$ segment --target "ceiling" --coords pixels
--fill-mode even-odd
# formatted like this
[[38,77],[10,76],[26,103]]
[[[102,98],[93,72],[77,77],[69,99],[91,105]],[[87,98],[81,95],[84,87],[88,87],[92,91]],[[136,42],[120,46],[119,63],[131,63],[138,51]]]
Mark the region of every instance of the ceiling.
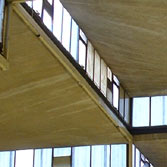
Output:
[[[7,150],[31,148],[62,146],[82,145],[118,143],[126,143],[127,141],[123,134],[119,131],[119,126],[112,122],[109,113],[104,113],[102,105],[98,105],[92,97],[96,98],[90,90],[89,95],[82,87],[88,87],[87,89],[92,90],[89,86],[72,65],[68,67],[73,71],[80,81],[79,83],[62,63],[61,63],[30,29],[20,17],[12,10],[10,22],[9,41],[9,69],[6,71],[0,71],[0,129],[1,139],[0,150]],[[57,57],[65,58],[60,51],[56,50],[56,46],[52,49]],[[99,104],[100,102],[100,98],[98,98]],[[18,7],[21,16],[22,14]],[[83,85],[81,87],[81,80]]]
[[134,96],[161,95],[166,95],[167,93],[167,43],[167,2],[163,0],[141,0],[143,1],[135,0],[65,0],[60,0],[81,27],[100,54],[108,64],[119,79],[131,97]]
[[167,161],[167,134],[165,133],[158,133],[160,134],[156,134],[138,135],[134,136],[134,142],[135,144],[139,149],[149,160],[153,165],[155,167],[166,167]]

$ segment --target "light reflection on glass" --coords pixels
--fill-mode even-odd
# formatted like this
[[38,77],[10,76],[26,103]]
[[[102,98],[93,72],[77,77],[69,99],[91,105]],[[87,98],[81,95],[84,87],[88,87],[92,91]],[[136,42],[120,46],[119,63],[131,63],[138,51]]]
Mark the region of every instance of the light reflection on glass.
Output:
[[39,14],[40,17],[42,13],[42,10],[43,0],[33,0],[33,8],[35,12]]
[[86,47],[84,43],[80,40],[79,41],[79,63],[82,68],[85,69],[86,55]]
[[78,44],[79,32],[79,28],[75,21],[73,20],[72,19],[72,24],[71,39],[71,48],[70,52],[73,58],[77,61],[78,57]]
[[16,151],[16,158],[15,167],[24,167],[22,166],[27,167],[33,167],[33,150],[18,150],[20,151]]
[[50,31],[52,31],[52,18],[51,17],[46,10],[44,10],[43,19],[44,24],[45,24]]
[[70,48],[70,36],[71,28],[70,30],[71,26],[71,17],[69,13],[68,13],[66,9],[64,9],[63,22],[62,38],[62,43],[64,47],[65,47],[68,52]]

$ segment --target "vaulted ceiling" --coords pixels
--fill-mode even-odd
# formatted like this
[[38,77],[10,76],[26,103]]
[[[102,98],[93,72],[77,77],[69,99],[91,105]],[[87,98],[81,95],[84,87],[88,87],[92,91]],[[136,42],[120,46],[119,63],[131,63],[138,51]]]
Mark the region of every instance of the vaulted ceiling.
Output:
[[162,0],[144,0],[142,1],[136,0],[68,0],[60,0],[81,27],[100,54],[112,69],[128,92],[130,96],[164,95],[167,94],[167,44],[167,2]]

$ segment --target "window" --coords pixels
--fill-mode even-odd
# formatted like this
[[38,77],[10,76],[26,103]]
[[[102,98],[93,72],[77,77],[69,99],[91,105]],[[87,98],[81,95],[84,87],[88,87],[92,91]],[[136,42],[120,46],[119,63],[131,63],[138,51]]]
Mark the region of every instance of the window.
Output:
[[110,69],[111,68],[107,68],[107,97],[108,101],[112,104],[113,97],[112,90],[113,90],[112,83],[112,73]]
[[100,57],[97,52],[96,50],[95,53],[95,58],[94,71],[94,81],[97,86],[100,87]]
[[86,68],[86,55],[87,43],[87,39],[85,35],[82,31],[83,30],[80,30],[79,41],[79,62],[80,66],[84,69]]
[[[37,1],[33,1],[32,4],[34,10],[40,17],[42,14],[42,10],[43,0],[39,0]],[[31,3],[30,1],[29,4]],[[28,3],[28,2],[27,1],[27,3]]]
[[54,3],[54,8],[53,23],[53,33],[60,42],[61,42],[62,38],[61,40],[62,34],[62,25],[63,11],[63,7],[59,0],[55,0]]
[[64,148],[55,148],[54,151],[54,157],[58,157],[67,156],[71,156],[71,147],[68,147]]
[[130,119],[130,99],[127,93],[125,91],[125,118],[124,118],[127,123],[129,123]]
[[4,10],[4,0],[0,0],[0,51],[1,53],[2,45],[2,36],[3,24]]
[[63,23],[62,38],[62,43],[63,45],[66,49],[68,52],[70,49],[70,40],[71,26],[71,17],[67,10],[65,9],[64,8]]
[[51,32],[52,30],[52,18],[51,17],[46,10],[44,10],[43,17],[43,21],[44,23]]
[[165,125],[167,122],[166,114],[167,112],[167,107],[166,109],[167,105],[166,107],[167,103],[167,97],[165,96],[158,96],[154,97],[151,97],[151,126]]
[[13,151],[11,152],[0,152],[0,167],[14,167],[14,158],[15,152]]
[[133,162],[132,160],[133,164],[133,167],[144,167],[142,166],[147,167],[153,167],[150,163],[147,158],[145,158],[143,154],[134,146],[136,145],[134,145],[132,146],[133,150],[132,155],[133,153],[132,157],[133,155]]
[[111,167],[126,167],[127,165],[126,166],[127,160],[127,145],[125,144],[122,144],[118,145],[112,145],[111,148]]
[[116,84],[113,84],[113,106],[117,109],[118,109],[119,97],[119,89]]
[[132,123],[134,127],[147,126],[149,126],[149,111],[150,109],[149,107],[150,103],[149,105],[150,100],[149,102],[149,97],[144,97],[142,98],[133,98],[133,118]]
[[33,157],[34,151],[32,150],[18,150],[20,151],[16,151],[16,153],[15,157],[16,155],[15,160],[15,167],[24,167],[22,166],[27,167],[33,167]]
[[109,167],[110,155],[110,146],[104,145],[100,145],[98,146],[92,146],[92,154],[91,158],[92,156],[92,162],[91,160],[92,164],[91,167]]
[[71,147],[66,147],[68,148],[55,148],[54,151],[53,158],[54,156],[53,161],[53,167],[64,167],[62,166],[70,167],[71,165]]
[[36,149],[35,151],[34,166],[35,167],[52,167],[52,149]]
[[78,61],[78,47],[79,43],[78,45],[79,37],[79,28],[75,21],[73,20],[72,19],[72,23],[71,38],[71,48],[70,52],[73,58],[77,61]]
[[119,82],[116,76],[114,74],[113,77],[113,105],[118,111],[119,101]]
[[90,146],[83,146],[81,147],[74,147],[73,149],[72,164],[73,167],[90,167]]
[[87,73],[89,77],[93,80],[93,74],[94,60],[94,49],[91,43],[88,41],[87,54]]
[[124,106],[125,98],[124,95],[125,97],[124,92],[124,88],[123,90],[122,86],[120,86],[120,96],[119,107],[119,111],[121,116],[124,117]]
[[105,96],[106,96],[107,84],[107,67],[104,61],[101,59],[101,91],[104,95]]

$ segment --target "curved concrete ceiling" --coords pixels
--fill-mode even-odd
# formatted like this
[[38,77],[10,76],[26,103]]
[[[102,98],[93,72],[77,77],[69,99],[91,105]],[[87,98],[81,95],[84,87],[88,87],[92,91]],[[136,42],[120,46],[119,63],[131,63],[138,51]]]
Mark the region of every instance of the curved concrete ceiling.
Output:
[[135,1],[127,0],[97,0],[99,1],[91,0],[60,0],[82,28],[95,47],[117,76],[125,88],[128,92],[130,96],[164,95],[167,94],[167,76],[166,78],[167,70],[167,28],[167,2],[162,0],[158,1],[152,0],[154,1],[146,0],[142,1],[134,0]]

